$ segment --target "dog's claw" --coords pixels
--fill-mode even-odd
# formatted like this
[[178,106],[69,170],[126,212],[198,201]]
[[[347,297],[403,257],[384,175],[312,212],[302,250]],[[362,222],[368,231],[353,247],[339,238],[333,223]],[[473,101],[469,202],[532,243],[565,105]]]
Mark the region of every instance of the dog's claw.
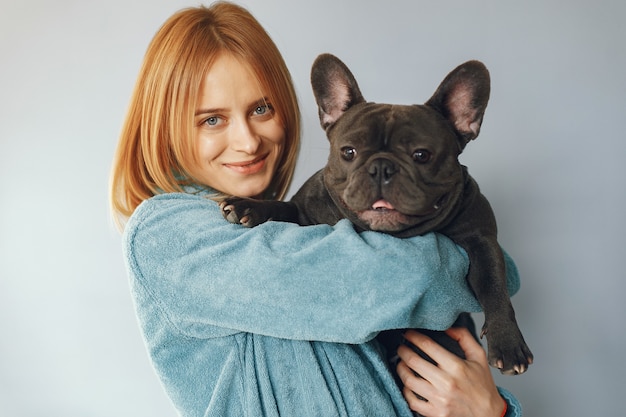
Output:
[[498,327],[492,328],[493,332],[488,332],[490,327],[485,324],[482,328],[481,335],[481,339],[484,335],[488,335],[487,339],[488,351],[488,361],[491,366],[499,370],[503,375],[519,375],[525,373],[533,362],[533,355],[523,339],[521,332],[514,334],[507,332],[498,331]]
[[224,218],[231,223],[236,224],[241,224],[245,217],[240,219],[237,215],[236,211],[234,206],[225,201],[219,203],[219,206],[221,211]]

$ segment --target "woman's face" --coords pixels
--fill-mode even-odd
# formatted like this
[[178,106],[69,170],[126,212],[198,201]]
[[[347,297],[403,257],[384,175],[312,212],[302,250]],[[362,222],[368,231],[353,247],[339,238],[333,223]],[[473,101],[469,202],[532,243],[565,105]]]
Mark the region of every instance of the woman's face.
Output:
[[221,54],[214,62],[202,84],[195,112],[195,144],[199,163],[189,172],[196,180],[220,192],[243,197],[257,197],[270,185],[282,153],[285,140],[285,130],[280,119],[275,114],[272,106],[250,68],[228,54]]

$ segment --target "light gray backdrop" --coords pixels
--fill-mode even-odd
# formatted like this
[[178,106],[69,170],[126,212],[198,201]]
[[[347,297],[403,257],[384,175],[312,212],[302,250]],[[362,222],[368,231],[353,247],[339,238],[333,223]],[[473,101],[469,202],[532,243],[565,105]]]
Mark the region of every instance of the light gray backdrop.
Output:
[[[327,148],[308,83],[310,65],[319,52],[334,52],[352,68],[367,100],[417,104],[427,100],[448,71],[467,59],[482,59],[492,72],[492,95],[480,137],[470,145],[462,158],[497,211],[502,245],[515,257],[523,276],[523,289],[513,298],[520,324],[537,360],[525,376],[497,377],[498,383],[514,391],[525,406],[526,416],[622,415],[626,380],[624,318],[624,245],[626,202],[625,172],[626,68],[626,3],[619,1],[339,1],[243,0],[279,44],[294,76],[304,115],[304,141],[294,189],[325,162]],[[172,12],[196,2],[183,1],[1,0],[0,16],[0,416],[166,417],[175,415],[151,368],[136,325],[120,251],[120,238],[109,220],[107,210],[107,180],[114,147],[145,48],[155,31]]]

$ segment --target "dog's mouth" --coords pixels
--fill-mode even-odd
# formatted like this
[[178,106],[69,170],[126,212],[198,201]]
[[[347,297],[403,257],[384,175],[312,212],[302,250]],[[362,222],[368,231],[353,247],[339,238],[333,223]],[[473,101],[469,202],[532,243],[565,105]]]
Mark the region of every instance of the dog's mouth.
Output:
[[[427,208],[418,212],[414,213],[407,213],[399,212],[407,217],[423,217],[431,215],[436,212],[440,210],[445,203],[447,199],[447,194],[444,194],[431,205]],[[373,203],[370,210],[376,211],[382,214],[392,210],[400,212],[388,201],[384,199],[380,199]]]
[[372,204],[371,208],[358,212],[358,217],[367,224],[372,230],[388,232],[397,232],[421,223],[437,215],[446,202],[446,194],[438,199],[431,205],[425,209],[414,213],[405,213],[399,210],[391,203],[387,200],[383,199],[379,199]]
[[395,208],[392,204],[385,200],[381,199],[373,203],[372,208],[374,210],[381,211],[391,210],[395,210]]

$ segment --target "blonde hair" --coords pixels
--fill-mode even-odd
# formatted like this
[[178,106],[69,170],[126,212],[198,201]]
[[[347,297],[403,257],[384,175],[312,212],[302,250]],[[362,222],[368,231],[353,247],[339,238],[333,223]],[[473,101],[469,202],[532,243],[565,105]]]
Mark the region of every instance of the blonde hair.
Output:
[[293,176],[300,139],[300,117],[297,100],[291,77],[284,61],[274,42],[256,19],[245,8],[226,2],[219,2],[210,6],[184,9],[171,16],[158,31],[148,47],[135,87],[120,136],[113,164],[110,185],[110,202],[115,221],[120,227],[142,201],[162,192],[181,192],[185,184],[193,182],[188,173],[196,158],[193,137],[193,118],[201,84],[215,58],[222,52],[228,53],[250,66],[268,97],[285,129],[285,148],[272,182],[263,198],[280,199],[284,197]]

